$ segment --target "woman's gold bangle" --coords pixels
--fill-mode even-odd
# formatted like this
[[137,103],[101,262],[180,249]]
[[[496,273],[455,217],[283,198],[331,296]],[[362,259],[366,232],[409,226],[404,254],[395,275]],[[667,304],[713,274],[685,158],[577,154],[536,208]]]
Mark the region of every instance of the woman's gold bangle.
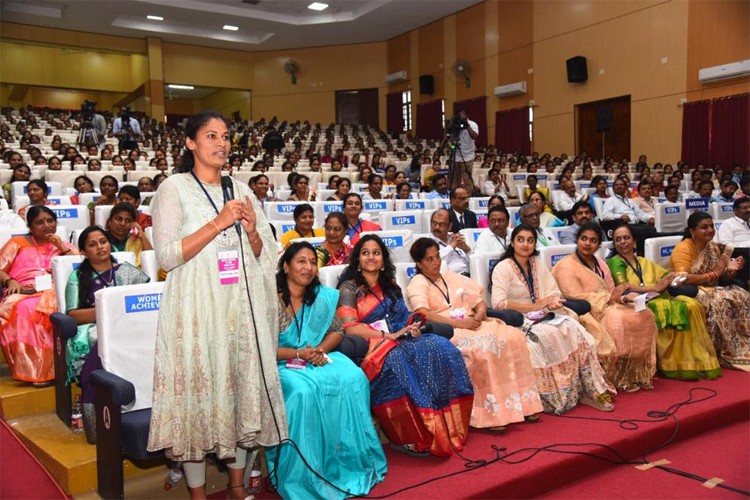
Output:
[[209,220],[210,223],[216,231],[216,233],[218,236],[221,232],[218,227],[214,220]]

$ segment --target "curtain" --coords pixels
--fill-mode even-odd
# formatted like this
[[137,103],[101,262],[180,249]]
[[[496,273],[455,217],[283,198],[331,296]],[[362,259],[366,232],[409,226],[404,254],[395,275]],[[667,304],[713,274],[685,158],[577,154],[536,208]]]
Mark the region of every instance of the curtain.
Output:
[[453,107],[454,116],[458,110],[461,109],[465,110],[469,119],[477,123],[478,129],[479,127],[478,137],[474,143],[478,146],[487,146],[488,142],[486,105],[486,96],[479,97],[466,100],[454,102]]
[[711,103],[709,143],[708,152],[708,167],[715,162],[719,162],[725,171],[735,164],[740,164],[744,166],[750,165],[750,94],[738,95],[715,99]]
[[422,139],[427,139],[442,140],[444,136],[444,125],[442,121],[442,99],[429,102],[417,104],[416,129],[416,136]]
[[517,151],[524,155],[531,155],[531,146],[529,132],[530,115],[528,106],[509,110],[496,112],[495,121],[495,145],[497,149],[509,153]]
[[394,92],[386,95],[387,113],[387,133],[402,133],[404,128],[404,123],[402,107],[402,92]]
[[709,125],[710,101],[697,101],[686,103],[683,107],[682,148],[681,159],[693,167],[700,163],[707,163],[709,155]]

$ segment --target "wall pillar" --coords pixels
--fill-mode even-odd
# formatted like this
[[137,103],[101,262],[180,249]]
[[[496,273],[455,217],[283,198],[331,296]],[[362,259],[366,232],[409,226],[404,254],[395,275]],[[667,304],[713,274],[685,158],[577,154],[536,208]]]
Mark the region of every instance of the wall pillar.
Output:
[[147,37],[147,44],[148,66],[148,80],[145,91],[147,101],[146,112],[148,116],[160,122],[165,121],[165,104],[162,44],[160,38]]

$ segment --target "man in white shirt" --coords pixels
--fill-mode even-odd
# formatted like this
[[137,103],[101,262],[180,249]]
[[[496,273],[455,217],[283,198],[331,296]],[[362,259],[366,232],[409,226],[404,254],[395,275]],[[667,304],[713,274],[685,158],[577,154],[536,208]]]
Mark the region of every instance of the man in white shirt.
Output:
[[629,224],[645,223],[654,224],[654,217],[646,214],[641,208],[637,206],[633,200],[627,197],[627,185],[623,179],[617,179],[613,185],[614,196],[610,197],[605,201],[602,209],[601,220],[606,221],[610,221],[620,219]]
[[126,149],[131,150],[137,148],[137,140],[141,134],[141,130],[138,122],[132,115],[132,113],[128,107],[121,107],[121,116],[114,120],[112,130],[113,134],[119,141],[119,149]]
[[741,198],[735,200],[733,205],[734,213],[734,217],[723,221],[718,231],[718,239],[720,243],[731,244],[737,247],[746,248],[750,248],[750,198]]
[[568,211],[572,210],[575,203],[582,200],[587,202],[588,198],[588,195],[577,192],[576,191],[574,182],[566,179],[562,181],[560,187],[562,191],[559,196],[556,209],[559,211]]
[[499,170],[495,168],[491,168],[488,173],[487,180],[483,183],[481,191],[483,195],[488,196],[499,195],[507,202],[509,198],[510,189],[507,183],[504,175],[501,175]]
[[496,205],[489,209],[488,216],[488,228],[481,232],[477,240],[474,251],[478,254],[503,254],[505,251],[509,242],[511,233],[508,229],[509,221],[509,213],[505,207]]
[[458,149],[453,167],[451,190],[459,186],[465,187],[471,193],[475,192],[475,188],[472,176],[472,166],[476,155],[475,141],[478,137],[479,128],[476,122],[469,120],[465,110],[457,110],[457,117],[461,125],[461,130],[459,134],[459,140]]
[[446,262],[449,270],[465,276],[469,276],[469,256],[471,249],[463,236],[459,233],[450,233],[450,229],[452,225],[449,213],[447,209],[438,209],[432,214],[431,221],[431,231],[433,239],[439,244],[441,259]]

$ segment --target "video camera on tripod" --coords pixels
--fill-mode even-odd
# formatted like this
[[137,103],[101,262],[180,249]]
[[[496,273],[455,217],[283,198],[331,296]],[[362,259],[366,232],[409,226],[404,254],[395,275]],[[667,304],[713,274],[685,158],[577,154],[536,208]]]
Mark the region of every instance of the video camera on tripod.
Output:
[[446,120],[446,124],[445,128],[446,136],[450,143],[454,144],[459,142],[460,138],[460,134],[462,130],[467,129],[469,126],[467,118],[463,117],[458,113],[448,120]]
[[98,146],[99,140],[93,125],[93,119],[95,111],[96,102],[85,100],[81,105],[81,118],[77,145],[88,147],[93,146]]
[[120,116],[121,122],[121,132],[126,133],[130,133],[132,129],[131,124],[132,113],[129,107],[122,107]]

